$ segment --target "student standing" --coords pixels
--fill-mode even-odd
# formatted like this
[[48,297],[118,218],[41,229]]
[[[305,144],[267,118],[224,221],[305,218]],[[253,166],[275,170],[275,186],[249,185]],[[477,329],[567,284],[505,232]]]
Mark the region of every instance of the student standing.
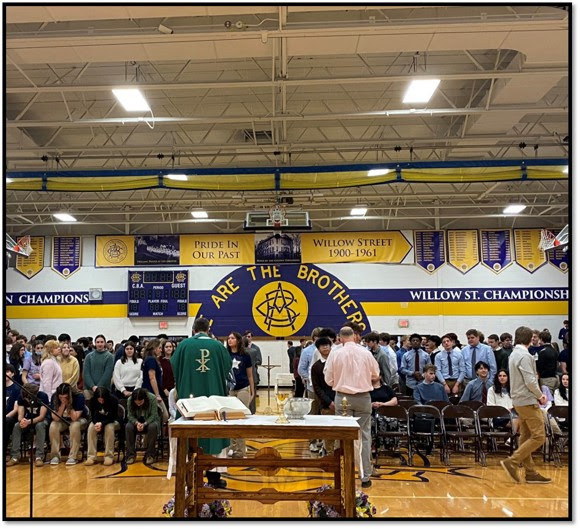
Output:
[[533,331],[527,327],[519,327],[515,333],[515,347],[509,359],[510,391],[515,409],[519,417],[520,431],[520,447],[506,460],[501,461],[502,466],[510,478],[515,482],[520,483],[519,464],[523,463],[525,470],[525,482],[532,484],[550,483],[552,480],[539,474],[535,469],[532,457],[532,453],[545,443],[545,431],[544,418],[539,406],[546,404],[547,399],[540,389],[536,375],[536,368],[533,356],[529,354],[528,347],[531,342]]

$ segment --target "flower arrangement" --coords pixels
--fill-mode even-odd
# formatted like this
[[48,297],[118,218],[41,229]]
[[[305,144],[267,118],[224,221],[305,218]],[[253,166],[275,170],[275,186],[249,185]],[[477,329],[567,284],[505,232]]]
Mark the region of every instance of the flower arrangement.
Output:
[[[232,508],[230,502],[227,500],[215,500],[209,503],[204,503],[201,507],[198,514],[199,518],[208,518],[212,519],[223,518],[229,518],[232,514]],[[163,506],[162,515],[165,517],[175,517],[175,497],[173,497]],[[185,512],[185,516],[188,517],[188,511],[186,508]],[[206,483],[204,486],[208,486]]]
[[[340,514],[334,506],[329,505],[317,500],[310,500],[308,506],[308,514],[310,518],[340,518]],[[367,494],[365,494],[361,491],[356,491],[355,502],[355,510],[357,518],[372,518],[376,513],[376,507],[370,502]],[[322,492],[330,489],[330,485],[324,485],[317,489],[317,492]]]

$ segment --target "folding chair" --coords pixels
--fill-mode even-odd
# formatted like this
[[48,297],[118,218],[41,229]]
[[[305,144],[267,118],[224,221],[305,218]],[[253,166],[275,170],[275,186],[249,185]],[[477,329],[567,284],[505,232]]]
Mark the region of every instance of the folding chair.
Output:
[[510,410],[500,406],[486,406],[479,407],[476,413],[477,418],[476,425],[478,434],[480,438],[481,456],[481,462],[482,466],[487,466],[486,450],[484,450],[484,440],[487,447],[487,453],[495,453],[499,452],[499,448],[498,441],[503,441],[511,456],[513,452],[516,436],[513,431],[512,416]]
[[427,405],[433,406],[440,410],[441,411],[446,407],[450,405],[450,402],[449,402],[442,400],[432,400],[427,402]]
[[474,411],[477,412],[477,410],[485,404],[482,401],[472,400],[470,401],[466,401],[460,402],[457,404],[468,407]]
[[[548,460],[553,461],[556,466],[562,466],[560,456],[564,454],[565,447],[569,445],[569,410],[568,406],[552,406],[547,410],[548,416]],[[554,431],[550,419],[554,419],[557,423],[561,431],[559,432]]]
[[419,446],[426,444],[425,456],[429,456],[434,446],[438,444],[440,452],[440,460],[443,461],[443,438],[441,426],[441,412],[436,407],[428,405],[416,405],[410,407],[408,411],[411,437],[409,445],[410,449],[409,458],[412,463],[414,449],[421,457]]
[[395,406],[382,406],[377,409],[374,415],[375,423],[374,442],[375,440],[375,467],[379,468],[378,460],[380,455],[384,453],[389,454],[398,455],[403,462],[404,458],[402,455],[401,448],[407,448],[407,453],[411,453],[409,447],[410,439],[409,420],[407,410],[402,406],[399,405]]
[[[441,422],[443,431],[444,441],[444,463],[450,465],[450,451],[453,450],[459,453],[465,453],[466,441],[470,441],[473,446],[473,450],[475,462],[478,462],[481,450],[480,438],[475,427],[475,412],[468,407],[459,405],[448,405],[442,411],[442,418]],[[466,424],[467,423],[473,424],[474,428],[470,430]]]

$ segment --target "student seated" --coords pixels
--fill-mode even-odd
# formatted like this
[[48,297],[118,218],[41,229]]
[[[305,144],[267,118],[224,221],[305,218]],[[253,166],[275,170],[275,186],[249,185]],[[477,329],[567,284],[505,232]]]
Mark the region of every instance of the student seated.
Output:
[[413,393],[413,397],[418,404],[428,404],[429,401],[438,400],[449,402],[448,396],[442,384],[435,382],[437,367],[431,364],[426,364],[423,369],[423,376],[424,380],[416,386]]
[[101,387],[97,387],[92,398],[89,402],[89,406],[91,417],[91,421],[88,427],[87,443],[88,447],[87,454],[86,466],[90,466],[96,464],[97,454],[97,435],[102,432],[104,440],[105,448],[104,465],[109,466],[113,464],[114,447],[115,439],[115,431],[119,429],[118,414],[118,400],[107,388]]
[[462,396],[459,402],[472,401],[480,401],[485,404],[487,401],[488,390],[493,386],[493,382],[488,379],[489,370],[490,366],[484,361],[480,361],[475,364],[475,370],[477,377],[468,383]]
[[5,388],[6,394],[5,417],[3,433],[4,447],[8,446],[14,425],[18,422],[18,400],[20,397],[20,388],[13,382],[13,378],[15,375],[15,368],[10,364],[5,364]]
[[126,436],[126,463],[130,465],[135,463],[136,455],[136,435],[140,433],[145,436],[146,453],[144,459],[145,465],[150,465],[154,462],[155,446],[160,426],[160,419],[158,411],[156,396],[143,388],[139,388],[133,392],[127,403],[127,410],[128,420],[125,428]]
[[19,463],[22,432],[34,428],[36,438],[35,441],[36,450],[35,455],[35,466],[42,466],[44,463],[44,450],[46,431],[46,426],[45,419],[47,412],[47,408],[40,403],[47,405],[49,401],[46,393],[39,391],[39,386],[31,383],[25,383],[20,397],[18,400],[18,422],[13,426],[12,435],[12,441],[10,455],[11,459],[7,462],[6,466],[12,466]]
[[560,385],[556,390],[554,394],[554,404],[557,406],[569,406],[569,374],[565,373],[560,378]]
[[[484,404],[492,406],[501,406],[511,411],[512,425],[513,432],[517,432],[519,427],[518,422],[518,417],[513,404],[510,393],[510,388],[509,375],[506,369],[500,368],[496,374],[493,381],[493,388],[487,392],[487,399]],[[508,423],[510,419],[494,419],[495,425],[503,425]]]
[[[87,428],[89,416],[88,410],[85,404],[85,399],[83,393],[76,388],[66,383],[62,383],[57,387],[51,402],[51,407],[57,412],[51,414],[52,420],[49,429],[49,434],[51,449],[51,456],[50,465],[57,465],[61,462],[60,453],[60,448],[61,434],[69,429],[70,441],[70,450],[66,465],[74,465],[83,458],[80,450],[81,440],[81,432]],[[70,422],[70,425],[65,423],[60,417],[62,417]]]

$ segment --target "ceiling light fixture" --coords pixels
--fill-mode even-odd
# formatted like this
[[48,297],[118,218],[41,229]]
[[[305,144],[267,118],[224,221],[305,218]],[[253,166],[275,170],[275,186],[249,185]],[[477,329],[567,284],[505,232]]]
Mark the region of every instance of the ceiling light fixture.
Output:
[[145,98],[139,89],[113,89],[112,92],[127,112],[135,112],[139,111],[144,112],[150,112],[151,109]]
[[158,31],[164,34],[171,34],[173,33],[173,29],[163,24],[159,24],[158,29]]
[[514,205],[510,205],[504,208],[503,213],[506,214],[518,214],[522,212],[526,207],[525,205],[515,204]]
[[427,103],[431,98],[440,82],[440,79],[430,79],[428,80],[415,80],[411,82],[403,98],[403,103]]
[[369,169],[367,176],[371,177],[378,176],[386,175],[392,171],[392,169],[371,169],[370,171]]
[[208,218],[208,214],[206,211],[202,210],[198,210],[196,211],[192,211],[191,214],[193,218],[198,219],[206,219]]
[[76,222],[77,220],[76,218],[69,214],[65,213],[57,213],[52,215],[59,220],[63,222]]
[[178,181],[187,181],[188,177],[186,174],[168,174],[167,177],[168,179]]
[[353,208],[352,207],[350,214],[352,216],[364,217],[365,216],[367,212],[367,208],[362,206],[358,206]]

